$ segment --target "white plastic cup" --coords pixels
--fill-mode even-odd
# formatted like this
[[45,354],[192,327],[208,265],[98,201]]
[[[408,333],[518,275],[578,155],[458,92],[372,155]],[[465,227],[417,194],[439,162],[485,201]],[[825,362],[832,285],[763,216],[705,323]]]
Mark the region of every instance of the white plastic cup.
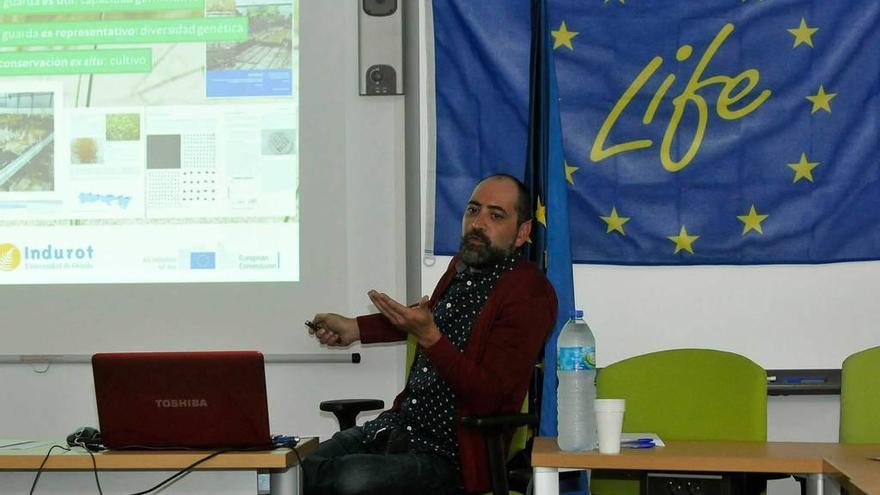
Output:
[[623,419],[625,410],[625,399],[595,399],[594,406],[597,424],[599,452],[603,454],[619,454],[620,450]]

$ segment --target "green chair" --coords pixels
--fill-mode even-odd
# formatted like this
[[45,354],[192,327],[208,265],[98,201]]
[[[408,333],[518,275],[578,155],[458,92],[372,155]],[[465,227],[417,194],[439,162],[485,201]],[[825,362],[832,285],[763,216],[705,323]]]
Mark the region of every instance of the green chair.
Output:
[[880,443],[880,345],[851,355],[843,361],[841,375],[841,402],[839,440],[843,443]]
[[[599,398],[626,398],[626,408],[623,427],[623,432],[652,432],[667,440],[725,440],[766,441],[767,382],[765,370],[747,358],[733,353],[706,349],[676,349],[645,354],[620,361],[600,370],[597,379],[597,394]],[[638,494],[640,485],[646,478],[641,474],[593,471],[591,490],[594,495]],[[759,485],[766,483],[761,479]]]

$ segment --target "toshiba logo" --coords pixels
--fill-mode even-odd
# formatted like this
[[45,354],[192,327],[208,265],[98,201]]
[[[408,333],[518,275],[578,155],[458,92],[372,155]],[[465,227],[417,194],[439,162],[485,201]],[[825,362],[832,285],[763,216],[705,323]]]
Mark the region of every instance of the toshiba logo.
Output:
[[208,407],[208,402],[204,399],[155,399],[156,408],[193,408]]

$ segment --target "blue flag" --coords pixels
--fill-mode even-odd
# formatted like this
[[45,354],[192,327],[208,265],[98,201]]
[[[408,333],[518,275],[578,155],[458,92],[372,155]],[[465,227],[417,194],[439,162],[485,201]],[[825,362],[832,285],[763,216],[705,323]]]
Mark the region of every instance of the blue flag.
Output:
[[[709,0],[698,2],[656,0],[549,0],[549,16],[556,70],[569,201],[572,258],[575,262],[661,265],[704,264],[820,263],[880,258],[880,26],[880,2],[793,0]],[[507,166],[516,175],[527,130],[527,6],[519,1],[486,0],[478,2],[435,0],[437,116],[438,120],[436,252],[450,254],[456,250],[458,208],[474,179]]]
[[575,308],[568,210],[568,191],[565,174],[555,73],[549,33],[546,27],[546,0],[533,0],[533,18],[529,142],[525,176],[532,192],[535,212],[530,248],[530,257],[544,269],[557,294],[558,304],[557,322],[546,344],[543,358],[545,374],[543,382],[539,434],[545,436],[557,436],[557,416],[556,343],[559,333]]
[[[553,331],[545,344],[543,356],[544,376],[541,388],[539,436],[558,436],[557,413],[557,341],[561,330],[575,308],[568,209],[568,186],[565,176],[565,165],[557,91],[556,73],[548,26],[546,0],[532,0],[532,17],[528,143],[525,173],[525,181],[530,187],[533,197],[534,216],[531,243],[528,247],[530,258],[544,269],[557,294],[558,304],[557,320]],[[587,485],[586,476],[582,475],[569,486],[564,486],[561,491],[568,493],[583,493]]]

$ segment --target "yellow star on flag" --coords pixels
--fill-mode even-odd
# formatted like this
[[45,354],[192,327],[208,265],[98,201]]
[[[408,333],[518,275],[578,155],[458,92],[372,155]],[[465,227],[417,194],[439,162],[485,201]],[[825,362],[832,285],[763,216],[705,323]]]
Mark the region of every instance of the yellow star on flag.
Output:
[[547,228],[546,217],[546,207],[541,202],[540,195],[537,199],[537,207],[535,216],[538,221]]
[[768,218],[769,214],[757,214],[754,204],[752,204],[749,213],[746,215],[738,215],[737,218],[744,223],[742,235],[744,235],[751,230],[756,230],[759,234],[763,234],[761,222]]
[[573,173],[580,169],[578,168],[580,167],[570,166],[567,161],[564,162],[566,181],[572,185],[574,185]]
[[812,102],[812,106],[811,115],[821,109],[831,113],[830,101],[838,94],[836,93],[826,93],[823,85],[821,85],[816,95],[808,96],[805,98]]
[[[605,2],[606,4],[613,1],[614,0],[605,0]],[[620,0],[618,1],[622,4],[625,4],[625,1],[624,0]]]
[[812,36],[814,34],[820,29],[818,28],[811,28],[807,26],[805,19],[802,17],[799,28],[786,29],[795,37],[793,47],[796,47],[802,44],[806,44],[812,48],[813,47]]
[[809,162],[806,157],[805,153],[801,153],[800,162],[787,164],[788,167],[795,171],[795,175],[792,183],[795,183],[801,179],[806,179],[813,183],[814,181],[812,174],[812,170],[818,166],[819,166],[819,162]]
[[685,226],[681,226],[679,235],[675,236],[668,236],[667,238],[672,241],[677,245],[673,254],[676,254],[683,249],[694,255],[692,244],[701,236],[688,235]]
[[623,235],[626,235],[623,228],[623,225],[630,220],[630,217],[619,217],[615,207],[613,207],[610,216],[600,216],[601,219],[606,222],[607,226],[606,234],[613,232],[611,231],[616,231]]
[[568,31],[565,21],[562,21],[560,28],[557,30],[551,31],[551,34],[554,39],[554,44],[553,48],[556,49],[561,46],[566,46],[568,49],[573,50],[572,39],[577,36],[580,32]]

